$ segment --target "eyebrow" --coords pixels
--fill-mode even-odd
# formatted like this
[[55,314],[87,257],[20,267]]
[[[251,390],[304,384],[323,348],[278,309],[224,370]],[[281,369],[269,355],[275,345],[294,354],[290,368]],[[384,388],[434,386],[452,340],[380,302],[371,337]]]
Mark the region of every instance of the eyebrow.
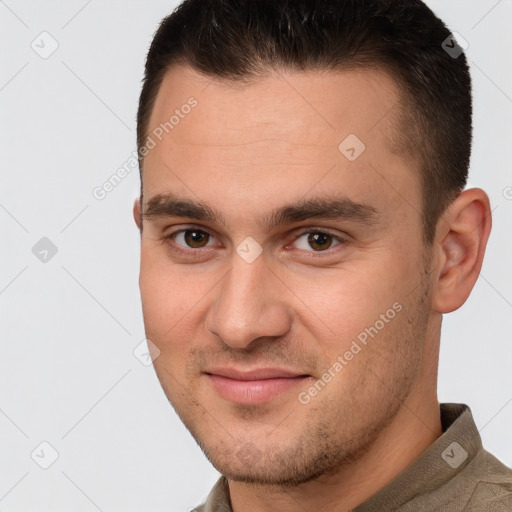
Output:
[[[258,220],[258,225],[262,228],[270,231],[279,226],[310,219],[341,220],[350,221],[370,225],[376,224],[380,218],[379,211],[370,205],[356,202],[346,197],[332,197],[318,196],[279,207]],[[159,194],[150,198],[143,213],[143,218],[148,219],[171,217],[179,217],[188,218],[220,225],[226,228],[226,223],[220,212],[201,202],[196,202],[186,198],[181,198],[173,194]]]

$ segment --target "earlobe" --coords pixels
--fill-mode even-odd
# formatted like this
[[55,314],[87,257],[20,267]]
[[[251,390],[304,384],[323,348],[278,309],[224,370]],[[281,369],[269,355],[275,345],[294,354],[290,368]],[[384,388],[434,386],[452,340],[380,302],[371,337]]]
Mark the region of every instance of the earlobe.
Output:
[[141,207],[140,198],[140,197],[136,199],[135,199],[133,207],[133,214],[134,220],[136,224],[139,229],[139,231],[142,231]]
[[448,208],[440,221],[444,228],[438,231],[435,242],[439,250],[439,264],[433,297],[433,309],[441,313],[448,313],[461,307],[469,296],[479,275],[481,268],[487,242],[491,228],[491,213],[489,199],[486,193],[480,189],[470,189],[462,192]]

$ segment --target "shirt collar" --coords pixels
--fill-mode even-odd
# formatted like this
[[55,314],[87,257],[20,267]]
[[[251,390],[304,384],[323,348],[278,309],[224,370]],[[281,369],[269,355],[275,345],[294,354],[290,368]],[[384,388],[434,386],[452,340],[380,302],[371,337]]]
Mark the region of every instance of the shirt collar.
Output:
[[430,445],[422,455],[386,486],[359,506],[355,508],[353,512],[368,512],[378,510],[382,512],[392,511],[413,500],[416,496],[430,494],[441,487],[464,469],[483,448],[481,439],[474,421],[469,406],[462,404],[440,404],[441,421],[443,434]]

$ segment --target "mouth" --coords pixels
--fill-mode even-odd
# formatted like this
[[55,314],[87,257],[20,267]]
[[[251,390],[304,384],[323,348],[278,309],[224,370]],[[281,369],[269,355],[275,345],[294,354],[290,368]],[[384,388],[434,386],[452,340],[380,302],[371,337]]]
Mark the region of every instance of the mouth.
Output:
[[225,399],[238,404],[249,405],[261,405],[269,402],[285,392],[289,392],[303,383],[312,376],[280,368],[263,368],[244,371],[229,367],[210,369],[204,373],[217,393]]

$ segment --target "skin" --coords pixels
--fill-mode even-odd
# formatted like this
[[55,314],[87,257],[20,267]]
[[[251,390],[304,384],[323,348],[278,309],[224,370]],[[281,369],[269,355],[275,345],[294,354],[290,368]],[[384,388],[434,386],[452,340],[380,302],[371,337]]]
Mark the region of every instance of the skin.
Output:
[[[218,211],[225,221],[213,223],[190,218],[142,215],[139,201],[134,202],[134,219],[142,230],[140,281],[146,335],[160,351],[153,365],[168,399],[214,466],[228,478],[233,510],[272,511],[348,511],[374,494],[413,462],[442,433],[436,389],[438,355],[442,315],[463,305],[477,279],[491,225],[489,198],[480,188],[463,191],[440,218],[433,246],[424,246],[421,223],[421,192],[418,168],[404,155],[394,154],[389,143],[399,92],[393,80],[384,72],[372,69],[340,72],[270,72],[266,77],[245,85],[208,78],[183,65],[169,70],[160,88],[149,124],[150,132],[193,96],[199,104],[144,157],[142,213],[155,195],[168,193],[206,204]],[[310,376],[266,403],[255,405],[235,403],[220,395],[204,372],[216,365],[242,368],[283,367]],[[272,210],[311,197],[331,197],[337,193],[375,208],[379,218],[367,223],[344,219],[307,219],[266,230],[258,222]],[[374,323],[396,303],[402,308],[306,405],[298,400],[349,348],[359,334]],[[351,163],[337,147],[350,134],[356,134],[367,148]],[[263,252],[250,264],[238,255],[236,248],[248,235],[257,241]],[[193,246],[183,233],[172,239],[165,236],[186,228],[204,233]],[[307,242],[310,232],[327,232],[327,241],[320,248]],[[177,253],[175,247],[180,246],[188,253]]]

